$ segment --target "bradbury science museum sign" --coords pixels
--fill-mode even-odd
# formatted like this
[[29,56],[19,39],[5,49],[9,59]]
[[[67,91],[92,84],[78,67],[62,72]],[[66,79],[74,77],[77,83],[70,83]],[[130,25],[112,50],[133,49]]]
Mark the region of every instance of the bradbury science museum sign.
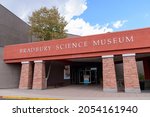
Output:
[[34,47],[20,48],[19,51],[20,54],[30,53],[41,52],[55,50],[57,51],[58,50],[72,49],[81,48],[88,48],[92,46],[94,47],[99,46],[104,46],[108,45],[106,46],[117,44],[129,43],[133,43],[134,42],[134,38],[131,34],[131,36],[128,36],[116,38],[100,39],[96,40],[98,39],[87,40],[85,41],[81,41],[75,42],[77,41],[64,43],[60,44],[56,44],[58,43],[54,44],[48,43],[48,44],[44,46]]
[[7,61],[10,61],[35,60],[39,59],[44,60],[50,60],[61,59],[74,58],[93,57],[111,54],[113,55],[126,53],[149,52],[150,42],[150,28],[146,28],[144,29],[139,29],[135,30],[118,32],[101,34],[97,35],[86,36],[74,38],[66,39],[51,40],[47,41],[43,41],[28,43],[12,45],[6,46],[4,49],[4,59],[7,63]]

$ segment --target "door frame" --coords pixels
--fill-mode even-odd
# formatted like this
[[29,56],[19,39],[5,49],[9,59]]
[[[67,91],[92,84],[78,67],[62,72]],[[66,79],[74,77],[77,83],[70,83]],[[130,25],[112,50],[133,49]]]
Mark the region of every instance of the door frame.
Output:
[[[86,72],[89,71],[90,73],[89,79],[89,83],[91,83],[91,70],[85,70],[87,69],[83,70],[79,70],[79,84],[83,84],[84,82],[84,75],[86,75]],[[83,72],[83,83],[81,80],[80,72]]]

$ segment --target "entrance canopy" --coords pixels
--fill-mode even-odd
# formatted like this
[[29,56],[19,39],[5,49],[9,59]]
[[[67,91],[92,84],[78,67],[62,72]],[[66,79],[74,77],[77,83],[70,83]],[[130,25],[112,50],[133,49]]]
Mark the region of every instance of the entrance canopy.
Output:
[[35,42],[22,44],[13,45],[9,45],[4,47],[4,61],[7,63],[15,63],[24,61],[45,60],[56,60],[67,59],[80,58],[97,57],[105,55],[116,55],[130,53],[145,53],[150,52],[150,28],[142,28],[144,29],[139,29],[127,31],[118,32],[102,34],[97,35],[87,36],[75,38],[54,40],[46,41]]

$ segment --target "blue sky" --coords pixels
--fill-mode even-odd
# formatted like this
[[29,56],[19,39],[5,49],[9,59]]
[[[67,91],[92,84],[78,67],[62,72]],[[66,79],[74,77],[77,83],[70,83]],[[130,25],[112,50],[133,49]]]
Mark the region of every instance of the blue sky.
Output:
[[119,28],[118,30],[130,29],[139,28],[150,26],[150,0],[88,0],[87,3],[88,9],[79,17],[82,18],[86,21],[90,22],[93,26],[94,25],[98,23],[98,24],[113,23],[118,20],[127,20],[127,21],[124,26]]
[[60,13],[65,17],[68,22],[68,24],[66,27],[69,33],[80,35],[84,36],[85,35],[99,34],[108,32],[112,32],[125,30],[129,30],[139,28],[150,27],[150,0],[0,0],[0,3],[26,22],[28,22],[28,16],[30,16],[34,10],[36,10],[44,6],[50,8],[54,6],[58,7]]

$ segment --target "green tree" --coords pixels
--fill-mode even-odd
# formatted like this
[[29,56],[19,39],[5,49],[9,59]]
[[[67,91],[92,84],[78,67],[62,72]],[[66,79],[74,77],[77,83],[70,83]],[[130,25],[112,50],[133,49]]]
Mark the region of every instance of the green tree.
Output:
[[52,9],[45,8],[47,7],[43,7],[38,10],[33,12],[32,14],[33,15],[29,17],[29,23],[31,27],[31,34],[38,38],[40,40],[50,40],[54,39],[65,38],[66,36],[66,30],[64,29],[67,24],[67,23],[64,18],[65,17],[60,16],[60,13],[59,13],[57,8],[55,7],[50,8]]

